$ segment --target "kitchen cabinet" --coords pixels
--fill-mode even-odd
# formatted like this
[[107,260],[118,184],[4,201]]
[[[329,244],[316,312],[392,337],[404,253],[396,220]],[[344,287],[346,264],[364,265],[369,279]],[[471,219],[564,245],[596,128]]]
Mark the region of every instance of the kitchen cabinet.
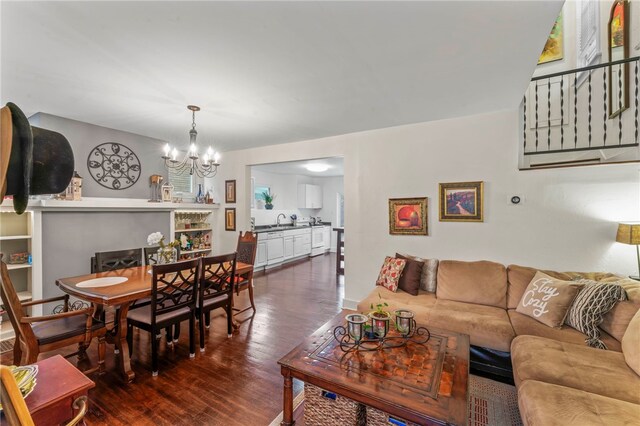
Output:
[[322,189],[319,185],[303,184],[299,184],[298,187],[298,208],[305,208],[318,209],[322,208],[323,203],[322,200]]
[[256,267],[264,267],[267,263],[267,239],[268,235],[265,233],[259,233],[258,236],[257,248],[256,255],[256,259],[254,265]]
[[287,236],[287,233],[285,233],[284,242],[284,259],[282,260],[287,260],[293,258],[294,256],[294,236],[292,235]]
[[267,265],[271,265],[283,262],[284,254],[284,237],[283,232],[269,232],[267,238]]

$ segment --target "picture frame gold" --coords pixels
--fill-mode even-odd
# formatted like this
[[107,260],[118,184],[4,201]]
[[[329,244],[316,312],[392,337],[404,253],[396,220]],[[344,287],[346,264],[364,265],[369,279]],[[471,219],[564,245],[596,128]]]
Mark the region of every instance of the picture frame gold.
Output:
[[225,208],[225,231],[236,231],[236,208]]
[[484,196],[483,192],[484,186],[484,181],[475,181],[471,182],[439,183],[439,221],[444,222],[448,221],[455,222],[484,222],[484,208],[483,210]]
[[428,201],[427,197],[415,197],[413,198],[392,198],[388,200],[389,220],[389,231],[390,235],[428,235]]
[[225,203],[236,203],[236,180],[225,180]]

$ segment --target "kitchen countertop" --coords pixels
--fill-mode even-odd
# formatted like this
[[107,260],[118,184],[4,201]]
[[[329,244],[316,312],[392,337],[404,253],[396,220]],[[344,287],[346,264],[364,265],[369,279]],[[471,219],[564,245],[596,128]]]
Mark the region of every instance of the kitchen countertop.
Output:
[[271,232],[284,231],[298,229],[303,229],[315,227],[326,226],[331,226],[331,222],[324,222],[314,225],[309,225],[309,224],[293,226],[292,224],[285,224],[278,226],[274,225],[260,226],[256,226],[254,232],[257,233]]

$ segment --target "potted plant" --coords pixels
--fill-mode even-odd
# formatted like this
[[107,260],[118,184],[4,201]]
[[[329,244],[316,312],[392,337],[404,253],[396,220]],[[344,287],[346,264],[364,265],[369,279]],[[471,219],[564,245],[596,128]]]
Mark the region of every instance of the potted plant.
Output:
[[379,303],[375,305],[371,302],[371,308],[372,310],[368,315],[371,320],[370,330],[367,326],[367,333],[371,337],[384,338],[388,332],[389,328],[389,324],[392,319],[392,315],[384,309],[390,306],[385,302],[382,301],[380,293],[378,294],[380,301]]
[[269,192],[265,191],[261,193],[265,202],[265,209],[269,210],[273,209],[273,200],[275,199],[276,195],[271,195]]

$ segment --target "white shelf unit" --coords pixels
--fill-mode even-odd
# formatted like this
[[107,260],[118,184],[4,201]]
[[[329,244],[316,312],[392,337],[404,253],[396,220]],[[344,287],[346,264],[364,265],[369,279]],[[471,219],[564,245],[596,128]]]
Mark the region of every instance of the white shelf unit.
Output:
[[[39,229],[40,221],[40,212],[28,211],[18,216],[11,208],[3,206],[0,210],[0,252],[4,253],[3,259],[7,265],[10,278],[21,302],[31,301],[33,297],[40,298],[42,293],[40,273],[41,269],[40,240],[33,238],[35,229]],[[0,339],[5,340],[15,336],[14,331],[6,314],[1,314],[0,319]],[[32,263],[10,264],[10,257],[13,253],[30,252],[32,259]],[[41,315],[41,307],[37,306],[26,310],[29,315]]]
[[197,257],[205,257],[210,255],[213,247],[212,218],[213,210],[185,210],[182,209],[173,211],[172,232],[175,238],[180,241],[184,234],[193,246],[189,249],[180,248],[180,258],[181,260]]

